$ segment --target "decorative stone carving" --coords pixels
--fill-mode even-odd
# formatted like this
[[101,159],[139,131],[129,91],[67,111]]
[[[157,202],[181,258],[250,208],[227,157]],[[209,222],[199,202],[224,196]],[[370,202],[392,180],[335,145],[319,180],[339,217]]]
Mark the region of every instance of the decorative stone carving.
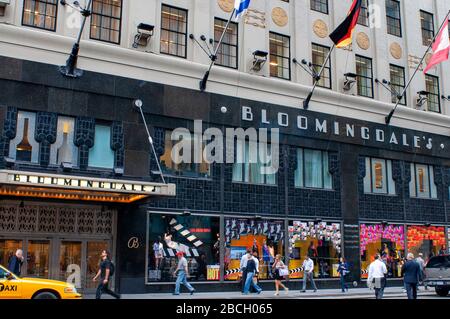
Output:
[[245,14],[245,18],[244,23],[247,24],[253,25],[253,26],[262,28],[266,28],[266,19],[265,12],[260,11],[253,9],[248,9],[247,13]]
[[329,34],[327,25],[323,20],[319,19],[313,23],[313,30],[316,35],[321,38],[326,38],[328,35]]
[[397,42],[393,42],[390,46],[390,52],[392,57],[398,60],[402,58],[403,54],[402,47]]
[[223,11],[227,12],[231,12],[233,10],[234,6],[234,0],[218,0],[217,2],[219,6]]
[[361,32],[357,34],[356,41],[359,47],[364,50],[368,50],[370,47],[370,40],[368,36],[368,35],[363,32]]
[[430,61],[433,54],[432,53],[428,53],[425,58],[425,60],[424,60],[426,65],[428,65]]
[[281,27],[283,27],[287,25],[288,21],[288,16],[286,12],[283,8],[279,7],[275,7],[272,11],[272,19],[275,24]]
[[[416,69],[421,60],[421,57],[418,57],[413,55],[409,55],[408,58],[408,64],[410,69]],[[419,67],[420,72],[421,71],[423,71],[423,68],[424,69],[423,64]]]

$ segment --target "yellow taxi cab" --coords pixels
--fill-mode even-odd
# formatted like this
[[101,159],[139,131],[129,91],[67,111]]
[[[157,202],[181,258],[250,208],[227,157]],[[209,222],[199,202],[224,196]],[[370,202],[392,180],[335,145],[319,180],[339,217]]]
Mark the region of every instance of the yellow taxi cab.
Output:
[[0,299],[80,299],[82,296],[77,291],[75,287],[71,284],[64,282],[52,280],[32,278],[20,278],[12,273],[4,267],[0,265]]

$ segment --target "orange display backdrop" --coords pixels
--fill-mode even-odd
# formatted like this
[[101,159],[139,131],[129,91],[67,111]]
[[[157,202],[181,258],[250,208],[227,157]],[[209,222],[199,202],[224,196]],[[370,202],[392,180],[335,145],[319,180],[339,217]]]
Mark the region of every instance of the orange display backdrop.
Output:
[[447,239],[445,235],[445,228],[440,226],[418,226],[407,226],[407,244],[408,252],[413,253],[416,257],[419,253],[423,254],[425,259],[427,259],[431,256],[439,254],[439,251],[445,247],[447,243]]

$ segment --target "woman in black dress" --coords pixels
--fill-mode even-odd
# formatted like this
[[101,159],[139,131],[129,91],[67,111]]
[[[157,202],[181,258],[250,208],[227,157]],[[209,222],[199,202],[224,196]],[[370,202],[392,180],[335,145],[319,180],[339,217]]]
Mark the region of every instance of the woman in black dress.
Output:
[[272,269],[274,274],[276,293],[275,291],[275,296],[279,296],[279,288],[280,286],[285,290],[287,295],[289,289],[282,283],[282,279],[283,281],[285,277],[280,275],[280,271],[281,269],[285,269],[287,268],[281,259],[281,256],[282,255],[278,254],[275,256],[275,260],[272,266]]

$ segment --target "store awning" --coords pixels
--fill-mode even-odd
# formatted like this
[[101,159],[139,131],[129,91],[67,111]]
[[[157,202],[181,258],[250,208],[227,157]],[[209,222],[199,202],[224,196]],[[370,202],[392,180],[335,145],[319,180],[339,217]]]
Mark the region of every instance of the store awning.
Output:
[[0,170],[0,195],[5,196],[31,197],[70,200],[75,200],[105,202],[129,203],[149,197],[168,196],[176,196],[176,184],[171,184],[155,183],[117,179],[109,179],[93,178],[80,176],[48,174],[22,171],[4,170]]

